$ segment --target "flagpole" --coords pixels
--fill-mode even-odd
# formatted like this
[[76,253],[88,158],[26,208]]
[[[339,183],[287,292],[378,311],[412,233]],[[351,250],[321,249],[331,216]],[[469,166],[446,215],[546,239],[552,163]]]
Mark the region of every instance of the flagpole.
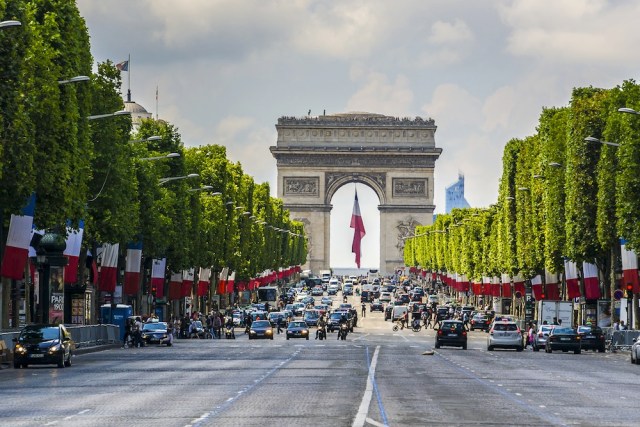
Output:
[[130,87],[131,87],[130,83],[131,77],[131,66],[130,53],[128,56],[128,102],[131,102],[131,92]]

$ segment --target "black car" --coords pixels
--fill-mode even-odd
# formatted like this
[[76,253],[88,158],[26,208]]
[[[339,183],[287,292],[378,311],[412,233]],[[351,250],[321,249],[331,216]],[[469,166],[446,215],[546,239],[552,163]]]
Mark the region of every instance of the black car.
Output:
[[379,301],[375,301],[370,304],[370,312],[377,311],[384,312],[384,308],[382,303]]
[[141,337],[145,344],[149,344],[153,343],[160,344],[167,343],[168,347],[171,345],[168,340],[168,336],[167,323],[163,322],[151,322],[143,324],[141,333]]
[[371,295],[370,291],[362,291],[361,294],[360,299],[361,297],[361,302],[370,302],[371,300]]
[[309,338],[309,328],[307,324],[303,321],[293,321],[288,324],[286,335],[286,339],[288,340],[291,338],[305,338],[307,341]]
[[597,327],[593,327],[589,325],[585,325],[583,326],[578,326],[577,332],[580,336],[581,342],[581,348],[585,350],[590,350],[597,351],[602,353],[605,352],[605,337],[604,333],[601,328]]
[[435,348],[439,348],[442,346],[458,346],[465,350],[467,349],[467,332],[462,321],[454,320],[444,320],[437,330],[435,341]]
[[411,303],[410,298],[408,294],[399,294],[396,299],[396,303],[399,305],[408,304],[410,301]]
[[488,317],[484,314],[479,313],[473,316],[470,321],[470,330],[473,331],[476,329],[479,329],[487,331],[488,330],[490,326],[490,322]]
[[249,339],[259,339],[261,338],[273,340],[273,328],[269,320],[259,320],[253,322],[250,329],[249,335]]
[[563,352],[572,351],[576,354],[581,354],[581,337],[574,329],[570,328],[556,326],[550,333],[545,344],[545,352],[550,354],[554,350],[562,350]]
[[393,308],[394,304],[389,304],[385,307],[384,314],[384,320],[386,321],[390,319],[391,319],[392,313]]
[[60,368],[69,367],[72,363],[72,357],[76,347],[70,333],[63,325],[43,324],[27,325],[20,333],[18,337],[13,339],[14,343],[14,368],[26,367],[31,364],[55,364]]

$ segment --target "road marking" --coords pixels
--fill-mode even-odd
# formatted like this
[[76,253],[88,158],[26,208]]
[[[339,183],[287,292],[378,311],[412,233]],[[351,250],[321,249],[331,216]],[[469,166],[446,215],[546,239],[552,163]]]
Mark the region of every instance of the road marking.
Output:
[[380,346],[376,346],[369,369],[365,391],[356,416],[351,427],[363,427],[365,422],[367,421],[367,415],[369,407],[373,394],[374,382],[374,378]]
[[370,418],[366,418],[365,422],[366,421],[369,424],[371,424],[377,427],[386,427],[385,425]]

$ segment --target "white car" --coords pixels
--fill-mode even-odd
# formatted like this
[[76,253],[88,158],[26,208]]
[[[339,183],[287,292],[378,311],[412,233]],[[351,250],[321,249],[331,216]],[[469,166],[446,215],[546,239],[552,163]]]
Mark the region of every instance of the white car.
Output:
[[501,321],[497,322],[494,322],[487,337],[487,351],[493,351],[496,347],[505,348],[513,348],[518,351],[522,351],[524,347],[523,342],[523,337],[520,329],[515,322],[505,321]]
[[380,302],[390,302],[392,298],[391,293],[387,292],[382,292],[379,299]]

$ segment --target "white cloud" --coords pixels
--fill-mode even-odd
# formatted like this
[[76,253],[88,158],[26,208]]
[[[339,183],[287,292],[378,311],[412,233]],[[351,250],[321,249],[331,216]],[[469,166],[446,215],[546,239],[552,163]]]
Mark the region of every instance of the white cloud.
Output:
[[428,41],[433,44],[459,44],[457,43],[472,41],[474,37],[472,32],[464,21],[457,19],[453,23],[440,21],[435,22],[432,26],[431,30],[431,34],[428,38]]
[[346,111],[365,111],[392,115],[397,116],[411,115],[411,106],[413,99],[413,93],[410,87],[410,83],[407,77],[401,75],[396,77],[395,81],[390,82],[386,75],[379,73],[370,73],[366,78],[365,84],[356,91],[347,102]]
[[516,94],[512,87],[506,86],[500,88],[490,95],[485,101],[482,109],[485,120],[482,129],[487,132],[492,131],[499,127],[503,129],[508,128],[509,124],[510,114],[516,103]]

